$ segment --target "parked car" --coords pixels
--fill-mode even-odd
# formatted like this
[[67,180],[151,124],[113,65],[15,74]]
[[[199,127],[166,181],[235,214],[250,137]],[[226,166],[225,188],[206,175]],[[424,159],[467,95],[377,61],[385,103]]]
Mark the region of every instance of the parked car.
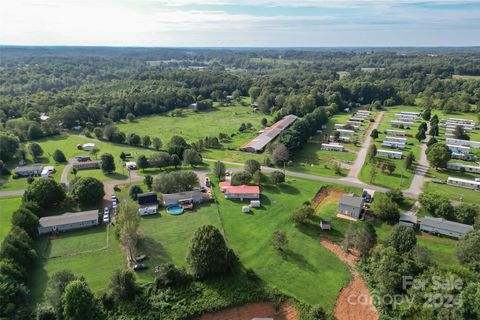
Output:
[[207,191],[207,189],[206,188],[202,186],[201,188],[200,186],[200,190],[202,193],[206,193]]
[[108,215],[109,213],[109,209],[110,208],[106,207],[104,209],[104,214]]
[[140,271],[145,270],[149,267],[146,264],[142,263],[137,263],[139,264],[135,264],[133,268],[134,271]]
[[211,183],[210,184],[210,180],[207,176],[205,179],[205,185],[208,187],[210,187]]
[[231,172],[230,171],[226,171],[225,174],[226,178],[227,177],[231,175]]

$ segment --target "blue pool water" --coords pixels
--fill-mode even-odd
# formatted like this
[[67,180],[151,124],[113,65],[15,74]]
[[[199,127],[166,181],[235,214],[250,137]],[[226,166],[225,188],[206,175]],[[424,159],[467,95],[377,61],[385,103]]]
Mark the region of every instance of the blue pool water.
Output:
[[172,207],[167,207],[167,212],[172,215],[179,215],[183,213],[184,211],[184,209],[182,207],[178,206],[170,206]]

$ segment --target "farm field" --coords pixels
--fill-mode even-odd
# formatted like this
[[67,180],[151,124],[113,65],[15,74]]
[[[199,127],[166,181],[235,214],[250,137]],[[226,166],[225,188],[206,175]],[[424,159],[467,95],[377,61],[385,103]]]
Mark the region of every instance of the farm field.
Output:
[[[100,293],[106,290],[112,274],[115,270],[123,268],[126,266],[124,255],[116,238],[114,228],[107,229],[104,225],[92,229],[73,231],[60,235],[58,239],[50,240],[46,235],[37,239],[35,244],[40,260],[40,265],[34,273],[32,286],[34,296],[37,301],[42,299],[49,276],[57,272],[65,269],[70,270],[75,274],[83,275],[87,282],[94,292]],[[107,231],[109,242],[106,248]]]
[[[377,170],[376,176],[372,183],[376,185],[388,188],[408,189],[413,178],[413,165],[411,170],[404,170],[403,165],[404,159],[389,159],[377,156],[377,160],[395,163],[396,169],[391,175],[388,172],[382,173],[380,169]],[[396,150],[394,149],[385,148],[381,146],[384,139],[387,135],[384,131],[391,129],[397,129],[390,126],[390,121],[395,119],[395,113],[402,111],[413,111],[420,112],[418,107],[408,106],[396,106],[394,107],[387,107],[382,121],[378,128],[379,136],[375,141],[376,149]],[[420,153],[420,143],[414,137],[417,131],[421,121],[417,121],[410,129],[402,129],[408,134],[407,142],[414,144],[412,145],[407,145],[403,151],[404,158],[410,152],[412,152],[416,159],[419,159]],[[366,183],[370,183],[372,164],[366,161],[360,173],[359,178]]]
[[0,243],[4,238],[10,230],[11,226],[11,219],[13,212],[19,208],[21,201],[21,197],[10,197],[6,198],[1,198],[0,201]]

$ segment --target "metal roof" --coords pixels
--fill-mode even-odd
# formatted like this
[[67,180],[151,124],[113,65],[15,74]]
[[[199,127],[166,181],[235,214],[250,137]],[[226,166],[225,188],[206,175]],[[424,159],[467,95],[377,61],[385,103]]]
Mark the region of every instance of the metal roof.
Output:
[[275,138],[284,130],[297,120],[298,117],[294,115],[288,115],[283,118],[268,128],[265,128],[263,132],[255,138],[250,141],[241,147],[241,149],[245,149],[250,148],[256,150],[254,151],[259,151],[263,150],[265,146]]
[[452,231],[464,234],[472,230],[473,230],[473,226],[469,225],[446,220],[443,218],[438,218],[430,217],[426,216],[428,217],[423,217],[420,222],[420,225],[425,226]]
[[226,189],[226,194],[259,194],[260,192],[260,190],[258,186],[253,186],[241,185],[239,186],[231,186]]
[[164,194],[162,195],[163,199],[163,201],[177,201],[185,199],[194,198],[199,198],[199,197],[203,198],[203,194],[199,191],[197,190],[193,190],[195,191],[188,191],[176,193],[168,194]]
[[43,166],[24,166],[22,167],[16,167],[14,170],[14,172],[24,172],[37,171],[41,171],[43,168]]
[[364,200],[363,198],[355,195],[342,195],[339,204],[346,205],[350,206],[355,207],[361,208],[363,206]]
[[98,210],[89,210],[91,211],[75,212],[68,212],[61,215],[52,216],[44,217],[40,218],[39,221],[40,227],[49,227],[67,224],[89,221],[98,219]]

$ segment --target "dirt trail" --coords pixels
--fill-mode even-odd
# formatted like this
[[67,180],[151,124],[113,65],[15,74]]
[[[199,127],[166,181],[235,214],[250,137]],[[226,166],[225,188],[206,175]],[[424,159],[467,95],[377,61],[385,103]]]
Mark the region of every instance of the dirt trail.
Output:
[[371,302],[371,296],[364,280],[360,276],[358,272],[355,268],[355,264],[358,260],[358,257],[350,253],[346,253],[339,245],[327,240],[321,240],[321,244],[336,255],[341,260],[348,264],[354,279],[349,283],[347,287],[343,288],[340,293],[333,311],[333,314],[337,320],[377,320],[379,317],[376,309]]
[[276,311],[272,302],[261,302],[259,303],[252,303],[226,309],[218,312],[205,314],[201,316],[200,320],[250,320],[254,318],[272,318],[276,320],[299,320],[299,317],[295,308],[290,305],[285,303],[281,305],[280,310]]

